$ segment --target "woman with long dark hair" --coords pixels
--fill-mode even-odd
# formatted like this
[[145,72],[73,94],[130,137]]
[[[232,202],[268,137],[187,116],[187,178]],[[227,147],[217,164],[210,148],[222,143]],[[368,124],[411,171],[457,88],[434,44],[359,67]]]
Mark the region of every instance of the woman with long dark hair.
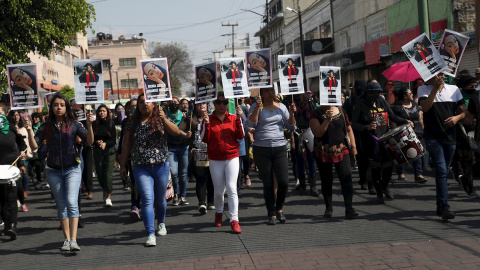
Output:
[[103,104],[98,107],[96,112],[97,118],[92,125],[95,137],[94,140],[94,154],[95,168],[97,175],[98,181],[103,191],[104,195],[105,204],[108,208],[112,206],[111,196],[113,189],[112,178],[112,174],[116,157],[115,153],[116,135],[116,129],[109,108]]
[[138,98],[138,105],[133,115],[125,127],[126,132],[123,147],[121,159],[121,168],[120,172],[123,179],[127,177],[127,162],[130,156],[132,161],[134,178],[141,195],[142,211],[142,217],[148,236],[146,243],[146,247],[155,246],[156,242],[154,222],[155,215],[154,210],[155,205],[156,216],[158,220],[158,227],[157,234],[164,237],[167,233],[165,222],[167,203],[165,198],[168,184],[170,169],[167,142],[167,133],[173,136],[179,136],[179,130],[177,126],[166,118],[165,112],[154,102],[146,102],[144,94],[141,94]]
[[60,94],[54,94],[49,107],[49,116],[46,122],[40,126],[35,136],[36,145],[30,145],[33,148],[40,144],[39,156],[43,158],[47,157],[46,176],[55,200],[58,214],[65,239],[61,251],[79,251],[80,249],[76,241],[79,216],[78,197],[81,181],[81,170],[80,157],[75,146],[77,136],[89,144],[93,144],[94,136],[91,124],[93,120],[93,115],[88,115],[87,120],[87,125],[88,131],[78,122],[74,120],[74,116],[68,100]]
[[[293,132],[296,122],[294,114],[297,108],[293,102],[289,109],[284,105],[276,100],[274,88],[261,88],[260,95],[250,109],[247,124],[250,128],[255,128],[253,147],[253,151],[255,164],[259,165],[259,177],[263,183],[263,192],[269,218],[268,225],[275,225],[278,219],[281,223],[287,222],[283,212],[283,207],[288,189],[288,172],[287,143],[284,138],[284,127]],[[273,175],[275,175],[278,183],[278,189],[275,197],[274,186],[274,179]]]

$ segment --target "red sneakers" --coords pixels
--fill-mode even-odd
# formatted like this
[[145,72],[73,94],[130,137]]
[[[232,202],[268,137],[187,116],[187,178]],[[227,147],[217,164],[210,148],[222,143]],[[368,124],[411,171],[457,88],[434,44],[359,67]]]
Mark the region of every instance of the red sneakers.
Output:
[[215,227],[221,227],[222,225],[223,213],[215,213],[215,223],[214,221]]
[[239,225],[238,221],[234,220],[231,223],[231,227],[234,234],[240,234],[242,231]]

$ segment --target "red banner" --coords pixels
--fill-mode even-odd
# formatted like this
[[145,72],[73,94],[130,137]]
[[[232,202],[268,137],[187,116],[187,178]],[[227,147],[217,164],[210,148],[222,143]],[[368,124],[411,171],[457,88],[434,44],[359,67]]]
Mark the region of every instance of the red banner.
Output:
[[417,24],[417,26],[410,28],[404,30],[393,34],[391,36],[391,52],[394,53],[398,51],[402,51],[402,46],[419,36],[419,27]]

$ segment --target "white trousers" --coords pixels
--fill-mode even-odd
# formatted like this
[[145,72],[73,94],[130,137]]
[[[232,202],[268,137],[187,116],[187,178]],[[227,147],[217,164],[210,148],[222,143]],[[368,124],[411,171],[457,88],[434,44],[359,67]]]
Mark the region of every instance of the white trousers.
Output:
[[216,213],[223,213],[224,207],[224,195],[226,189],[228,198],[228,205],[230,216],[230,223],[234,220],[238,221],[238,202],[237,185],[237,181],[239,170],[239,157],[229,160],[209,160],[210,171],[214,187],[214,199],[215,209]]

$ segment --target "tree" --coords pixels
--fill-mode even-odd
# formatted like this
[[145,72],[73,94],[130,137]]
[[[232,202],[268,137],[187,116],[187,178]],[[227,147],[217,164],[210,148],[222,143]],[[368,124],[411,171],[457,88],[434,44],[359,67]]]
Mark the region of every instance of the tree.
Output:
[[160,57],[167,58],[169,74],[170,83],[173,95],[180,95],[181,91],[182,85],[187,84],[193,85],[193,65],[189,53],[185,44],[181,43],[173,42],[165,44],[155,42],[151,42],[149,45],[150,56],[153,58],[158,58]]
[[0,89],[5,89],[7,84],[6,74],[4,72],[6,64],[25,63],[31,62],[27,56],[28,53],[34,51],[39,54],[48,57],[54,46],[61,50],[66,47],[72,45],[72,41],[75,37],[76,33],[81,32],[86,36],[86,30],[92,26],[92,20],[95,20],[94,6],[83,0],[0,0],[0,34],[1,38],[0,47]]
[[74,88],[73,88],[68,85],[66,85],[62,87],[60,93],[68,99],[74,98],[75,97]]

